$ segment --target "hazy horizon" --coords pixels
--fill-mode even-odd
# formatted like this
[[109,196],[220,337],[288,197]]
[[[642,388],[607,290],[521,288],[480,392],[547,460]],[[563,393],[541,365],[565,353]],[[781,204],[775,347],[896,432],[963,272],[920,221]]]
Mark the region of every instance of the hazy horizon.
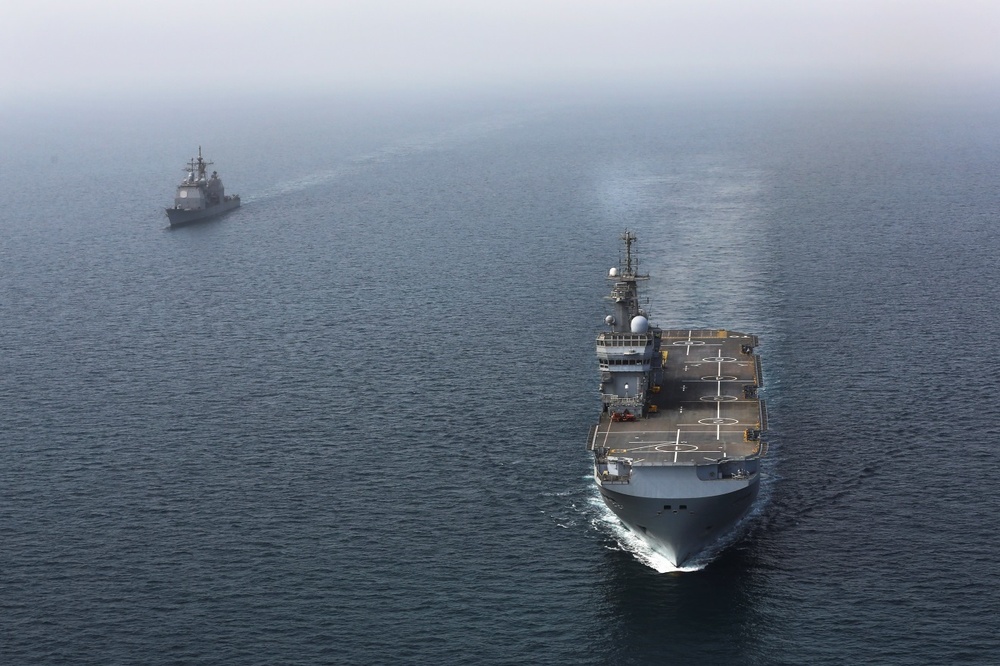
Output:
[[447,0],[265,3],[258,0],[206,2],[187,0],[126,4],[95,0],[85,5],[62,0],[41,0],[31,3],[6,3],[0,11],[0,98],[15,101],[40,97],[98,94],[227,96],[236,93],[426,90],[492,90],[564,87],[736,88],[850,85],[915,88],[967,81],[990,84],[1000,80],[995,34],[1000,25],[1000,3],[977,0],[880,0],[807,3],[789,0],[680,2],[584,0],[516,0],[494,4]]

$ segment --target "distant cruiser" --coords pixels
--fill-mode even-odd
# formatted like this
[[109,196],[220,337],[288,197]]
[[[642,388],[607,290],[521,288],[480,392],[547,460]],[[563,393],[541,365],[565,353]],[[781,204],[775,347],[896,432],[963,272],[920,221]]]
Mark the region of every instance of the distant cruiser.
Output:
[[200,145],[197,158],[192,158],[185,169],[187,175],[177,188],[174,207],[165,209],[171,226],[175,227],[210,218],[238,208],[241,203],[239,195],[225,196],[223,183],[214,170],[209,178],[206,174],[207,166],[214,164],[203,160]]
[[637,282],[649,278],[638,274],[638,262],[634,255],[635,235],[627,230],[621,237],[624,242],[624,265],[609,270],[615,312],[604,319],[608,330],[597,335],[596,346],[600,369],[601,417],[589,432],[588,449],[594,453],[594,479],[606,504],[631,531],[678,568],[728,532],[750,509],[759,491],[760,461],[767,448],[760,435],[766,430],[766,411],[756,392],[762,384],[760,358],[753,352],[758,343],[756,336],[724,330],[665,330],[650,324],[647,313],[640,307]]

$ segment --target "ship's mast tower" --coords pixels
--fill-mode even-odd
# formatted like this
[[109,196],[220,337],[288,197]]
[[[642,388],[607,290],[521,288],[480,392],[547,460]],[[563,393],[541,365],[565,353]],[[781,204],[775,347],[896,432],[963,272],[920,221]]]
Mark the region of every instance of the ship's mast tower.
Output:
[[207,166],[214,164],[213,162],[205,161],[202,156],[202,149],[199,144],[198,154],[197,158],[192,157],[187,166],[186,171],[197,180],[202,180],[206,174]]
[[614,303],[614,314],[604,318],[610,330],[598,335],[596,349],[601,371],[601,396],[605,410],[612,414],[612,419],[632,419],[645,413],[646,394],[651,384],[651,374],[654,369],[654,353],[657,349],[655,332],[650,327],[647,314],[640,308],[637,281],[648,280],[648,276],[638,274],[638,259],[632,248],[638,237],[627,228],[620,238],[624,243],[624,258],[619,254],[619,267],[610,269],[608,277],[614,284],[609,297]]
[[636,237],[634,233],[629,230],[626,230],[621,237],[625,244],[626,254],[623,277],[627,278],[631,278],[635,276],[635,271],[638,267],[638,260],[636,257],[635,265],[633,268],[632,247],[632,243],[636,241]]

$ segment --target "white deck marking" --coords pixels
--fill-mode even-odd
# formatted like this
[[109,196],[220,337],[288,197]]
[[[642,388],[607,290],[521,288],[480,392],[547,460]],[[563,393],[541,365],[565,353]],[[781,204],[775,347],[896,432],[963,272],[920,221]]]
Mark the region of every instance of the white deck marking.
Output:
[[604,444],[604,448],[607,448],[607,445],[608,439],[611,433],[611,423],[609,422],[608,428],[605,433]]
[[685,356],[690,355],[691,346],[723,346],[720,344],[711,345],[701,340],[692,340],[692,331],[689,331],[687,340],[675,340],[671,342],[671,345],[676,346],[685,346]]
[[[722,361],[720,360],[717,366],[717,376],[721,377],[717,384],[717,395],[721,396],[721,387],[722,365]],[[720,407],[721,409],[721,402]]]
[[[743,375],[756,373],[753,361],[734,353],[728,342],[710,340],[713,331],[692,330],[672,331],[673,340],[664,335],[663,348],[678,351],[681,346],[685,347],[685,359],[669,366],[664,365],[664,382],[673,381],[676,394],[668,401],[662,396],[658,399],[661,415],[652,415],[649,424],[607,422],[604,437],[595,436],[595,440],[609,449],[614,438],[615,455],[625,455],[635,460],[636,464],[654,465],[705,464],[729,458],[730,448],[737,457],[751,454],[742,437],[745,425],[755,423],[754,400],[744,400],[745,396],[728,394],[742,383],[754,380]],[[737,417],[722,416],[722,402],[738,403],[726,409]],[[716,415],[706,416],[712,402],[716,402]],[[704,365],[716,365],[716,374],[710,376],[711,370]],[[716,383],[716,391],[712,393],[708,383]],[[727,383],[727,393],[722,392],[722,383]],[[685,417],[693,418],[695,422],[682,422]],[[665,421],[660,421],[657,416],[665,417]],[[675,437],[668,437],[672,429]],[[682,464],[680,453],[685,453]],[[696,331],[700,339],[693,337]]]
[[[735,433],[740,431],[739,427],[740,423],[735,419],[721,418],[722,423],[716,423],[717,419],[712,418],[702,420],[709,422],[686,423],[679,424],[681,427],[695,429],[695,428],[711,426],[721,427],[725,427],[729,428],[724,432],[731,433]],[[697,433],[697,430],[693,430],[693,433]]]
[[[721,432],[721,402],[717,402],[717,413],[716,420],[717,418],[716,431],[716,438],[717,442],[720,438]],[[720,396],[721,394],[721,382],[720,384]],[[720,370],[721,368],[721,362],[720,364]]]

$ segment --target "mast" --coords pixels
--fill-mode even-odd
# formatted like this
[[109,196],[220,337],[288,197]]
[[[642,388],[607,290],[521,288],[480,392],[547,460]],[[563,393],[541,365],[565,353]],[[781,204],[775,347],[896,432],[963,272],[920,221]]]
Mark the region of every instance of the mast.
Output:
[[600,390],[605,411],[610,411],[612,420],[631,420],[645,414],[645,402],[653,368],[653,357],[656,350],[656,334],[650,328],[647,315],[640,307],[637,282],[648,279],[648,275],[638,275],[638,258],[632,248],[638,237],[627,228],[620,238],[624,244],[625,254],[619,256],[619,267],[610,270],[607,278],[614,283],[609,299],[614,302],[614,314],[604,318],[610,330],[599,334],[597,338],[597,354],[602,375]]
[[637,254],[633,252],[633,245],[637,240],[637,236],[627,228],[620,238],[624,242],[625,248],[624,262],[620,267],[620,271],[611,273],[608,278],[615,283],[609,298],[615,302],[615,314],[613,318],[612,331],[619,332],[629,332],[631,319],[641,313],[638,291],[637,282],[641,280],[648,280],[649,275],[641,275],[637,273],[639,263]]
[[197,158],[192,157],[184,170],[190,174],[196,180],[202,180],[206,174],[207,166],[214,164],[213,162],[205,161],[202,156],[202,147],[199,145]]
[[[636,235],[627,228],[620,238],[624,241],[626,250],[626,257],[623,275],[624,278],[634,277],[633,261],[632,256],[632,243],[636,241]],[[636,259],[636,269],[638,263]]]

